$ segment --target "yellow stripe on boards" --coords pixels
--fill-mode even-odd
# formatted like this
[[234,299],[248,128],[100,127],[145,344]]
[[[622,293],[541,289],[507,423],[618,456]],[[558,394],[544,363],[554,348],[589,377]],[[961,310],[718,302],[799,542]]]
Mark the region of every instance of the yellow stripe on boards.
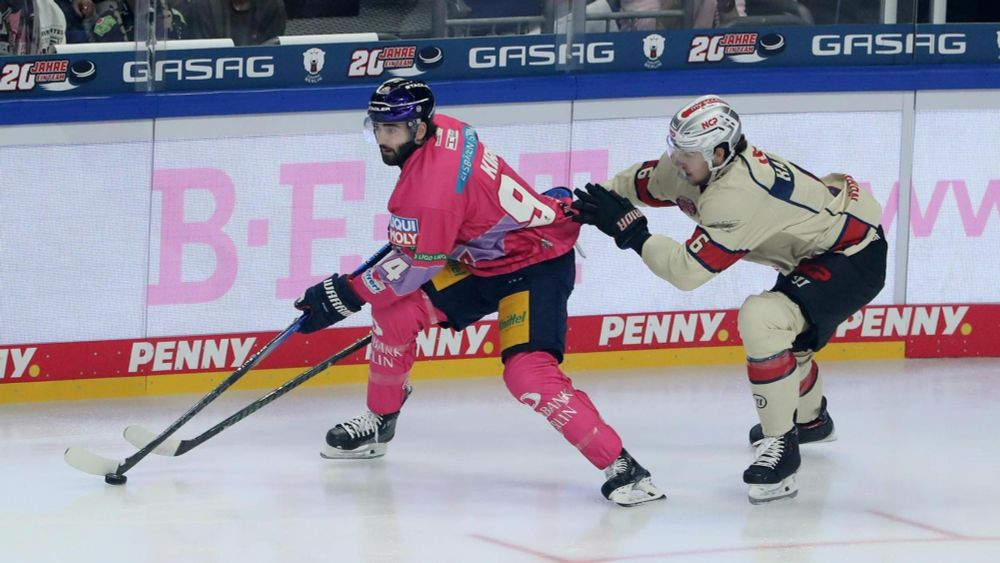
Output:
[[[35,402],[208,392],[232,372],[214,372],[197,374],[184,374],[60,381],[36,381],[0,384],[0,403]],[[745,362],[744,350],[738,346],[701,348],[668,348],[664,349],[581,353],[567,355],[562,367],[570,375],[579,371],[643,368],[666,366],[740,364]],[[492,376],[499,377],[502,373],[502,365],[498,357],[438,360],[419,360],[414,366],[411,378],[417,380],[437,380]],[[819,361],[903,359],[906,345],[901,341],[868,343],[835,343],[828,346],[816,356]],[[310,368],[304,367],[251,371],[234,385],[233,389],[272,390]],[[309,387],[339,384],[363,384],[367,379],[367,365],[332,366],[304,384]]]

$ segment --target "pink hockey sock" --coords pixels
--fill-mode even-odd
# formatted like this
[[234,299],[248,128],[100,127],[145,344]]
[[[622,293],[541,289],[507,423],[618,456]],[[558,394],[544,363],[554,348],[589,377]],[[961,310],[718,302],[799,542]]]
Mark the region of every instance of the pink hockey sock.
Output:
[[438,318],[444,318],[443,314],[435,309],[424,292],[418,290],[382,307],[373,303],[372,310],[373,324],[367,395],[367,407],[373,412],[381,415],[399,411],[405,398],[405,386],[416,356],[416,336],[418,332],[436,323]]
[[622,449],[622,442],[618,434],[604,421],[585,393],[574,388],[570,379],[561,371],[555,358],[547,352],[534,351],[516,354],[507,360],[504,372],[504,381],[513,396],[542,415],[598,469],[605,469],[617,458]]

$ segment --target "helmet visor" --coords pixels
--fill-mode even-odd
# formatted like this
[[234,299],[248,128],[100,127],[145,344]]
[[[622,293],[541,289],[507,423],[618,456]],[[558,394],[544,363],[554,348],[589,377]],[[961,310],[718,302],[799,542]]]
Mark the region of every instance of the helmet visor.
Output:
[[387,122],[375,121],[369,116],[364,121],[364,131],[366,140],[375,145],[383,145],[391,147],[397,147],[413,140],[418,123],[414,120],[406,122]]

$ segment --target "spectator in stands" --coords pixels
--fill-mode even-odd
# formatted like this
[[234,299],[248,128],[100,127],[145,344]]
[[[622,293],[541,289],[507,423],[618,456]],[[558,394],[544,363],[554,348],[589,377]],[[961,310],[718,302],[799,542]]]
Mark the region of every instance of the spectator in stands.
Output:
[[696,29],[703,28],[711,28],[725,25],[739,17],[746,17],[746,6],[745,0],[701,0],[697,5],[693,20],[692,27]]
[[[695,3],[692,24],[692,28],[710,28],[723,26],[739,17],[746,16],[745,0],[700,0]],[[681,28],[682,18],[632,18],[619,20],[619,31],[649,31],[657,29]],[[620,0],[620,11],[629,13],[670,10],[684,11],[684,0]]]
[[[135,41],[135,0],[112,0],[103,4],[99,9],[99,13],[92,29],[93,41],[98,42],[110,42]],[[186,30],[187,24],[183,15],[177,10],[170,7],[165,0],[158,0],[157,38],[182,39],[186,38]]]
[[54,0],[63,13],[66,21],[66,43],[85,43],[90,41],[90,30],[97,12],[95,4],[92,0]]
[[236,46],[262,44],[283,34],[286,26],[286,12],[283,0],[195,0],[192,4],[191,15],[190,37],[194,39],[231,38]]
[[61,44],[65,42],[66,23],[64,14],[54,0],[0,0],[0,55],[22,55],[51,52],[55,44]]
[[[670,21],[676,18],[630,18],[618,20],[619,31],[650,31],[658,29],[676,28],[680,27],[680,21]],[[678,9],[683,9],[681,0],[620,0],[620,11],[628,13]]]

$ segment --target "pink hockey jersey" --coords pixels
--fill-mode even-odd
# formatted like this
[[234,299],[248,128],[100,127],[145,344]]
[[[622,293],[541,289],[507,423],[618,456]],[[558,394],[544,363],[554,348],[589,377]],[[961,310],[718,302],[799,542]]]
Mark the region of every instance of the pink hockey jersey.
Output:
[[539,194],[500,157],[484,146],[471,126],[451,117],[439,114],[434,117],[437,137],[416,150],[405,162],[388,204],[389,217],[388,238],[394,249],[380,264],[354,279],[351,285],[364,301],[384,304],[418,289],[451,261],[462,263],[476,276],[493,276],[507,273],[560,256],[571,250],[579,234],[579,226],[563,212],[559,201]]

